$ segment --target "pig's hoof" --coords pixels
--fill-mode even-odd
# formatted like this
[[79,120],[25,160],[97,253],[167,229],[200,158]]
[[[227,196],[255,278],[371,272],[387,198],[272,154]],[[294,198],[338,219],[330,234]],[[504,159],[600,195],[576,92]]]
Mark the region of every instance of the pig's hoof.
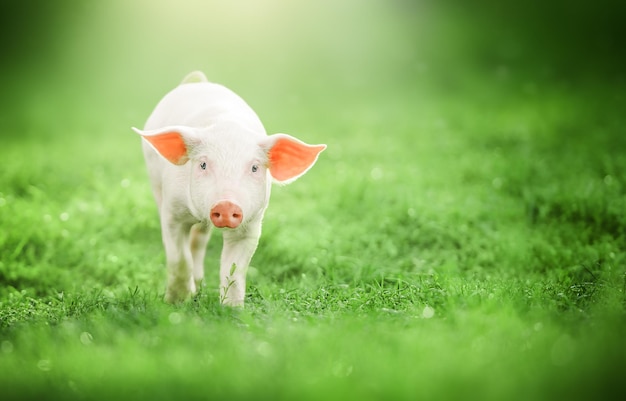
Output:
[[167,291],[164,297],[164,301],[171,304],[176,304],[181,303],[185,301],[189,298],[190,294],[189,292],[175,292]]

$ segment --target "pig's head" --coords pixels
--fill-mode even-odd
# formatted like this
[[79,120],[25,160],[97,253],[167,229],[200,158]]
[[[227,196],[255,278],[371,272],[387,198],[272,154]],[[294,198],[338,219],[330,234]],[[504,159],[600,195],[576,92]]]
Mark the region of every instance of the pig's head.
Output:
[[180,126],[167,127],[150,131],[142,131],[134,128],[160,155],[170,163],[187,170],[181,176],[189,180],[189,191],[190,209],[195,217],[204,221],[209,220],[217,227],[236,228],[257,217],[264,211],[268,203],[271,183],[288,184],[301,176],[313,166],[320,152],[325,149],[326,145],[309,145],[291,136],[284,134],[260,135],[235,124],[223,123],[203,129]]

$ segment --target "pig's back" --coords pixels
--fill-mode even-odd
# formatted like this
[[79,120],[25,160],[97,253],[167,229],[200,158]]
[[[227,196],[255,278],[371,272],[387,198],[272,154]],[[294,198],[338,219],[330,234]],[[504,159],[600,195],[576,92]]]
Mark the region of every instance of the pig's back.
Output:
[[210,126],[221,121],[235,121],[249,129],[260,134],[265,134],[265,130],[257,115],[243,99],[227,88],[221,85],[207,82],[181,84],[166,95],[156,107],[146,123],[145,129],[150,130],[167,126],[178,125],[201,128]]

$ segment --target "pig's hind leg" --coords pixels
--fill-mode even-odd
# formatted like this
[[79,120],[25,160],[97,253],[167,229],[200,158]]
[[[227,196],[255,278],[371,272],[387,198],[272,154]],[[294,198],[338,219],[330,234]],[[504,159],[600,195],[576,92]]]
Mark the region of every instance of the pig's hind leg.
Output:
[[193,277],[196,289],[198,292],[202,286],[204,275],[204,260],[206,251],[206,247],[211,235],[212,226],[200,223],[199,223],[192,226],[190,232],[190,245],[193,262]]

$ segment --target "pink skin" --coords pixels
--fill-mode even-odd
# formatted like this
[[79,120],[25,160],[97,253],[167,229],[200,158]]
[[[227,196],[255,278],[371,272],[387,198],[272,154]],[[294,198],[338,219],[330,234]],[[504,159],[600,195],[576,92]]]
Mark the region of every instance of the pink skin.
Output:
[[210,218],[215,227],[220,228],[229,228],[233,229],[238,227],[241,223],[243,219],[243,212],[239,206],[229,201],[220,201],[211,208]]
[[284,134],[267,135],[263,126],[253,110],[239,97],[225,87],[207,82],[202,73],[194,72],[160,101],[145,125],[145,130],[134,130],[143,137],[144,154],[161,220],[162,239],[165,248],[168,276],[165,298],[166,302],[181,302],[196,292],[204,277],[204,256],[212,228],[222,229],[223,248],[220,260],[220,298],[223,305],[244,306],[246,270],[259,242],[263,216],[269,201],[271,182],[286,184],[296,180],[312,167],[326,145],[309,145],[291,136]]

